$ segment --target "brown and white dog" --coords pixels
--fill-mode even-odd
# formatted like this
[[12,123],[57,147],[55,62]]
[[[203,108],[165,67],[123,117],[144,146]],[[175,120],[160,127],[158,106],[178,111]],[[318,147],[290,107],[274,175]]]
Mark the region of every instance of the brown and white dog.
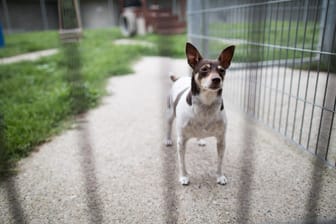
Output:
[[230,65],[234,52],[235,46],[228,47],[222,51],[217,60],[212,60],[204,59],[196,48],[190,43],[186,43],[186,54],[188,62],[192,69],[192,77],[184,77],[178,78],[171,76],[172,81],[174,81],[168,100],[166,146],[172,146],[171,130],[174,118],[176,118],[177,147],[180,175],[179,180],[182,185],[189,185],[189,179],[185,165],[185,155],[186,143],[189,139],[194,137],[199,139],[214,136],[217,140],[218,163],[217,164],[217,183],[224,185],[228,182],[222,171],[222,163],[225,147],[225,137],[227,122],[222,96],[222,88],[226,70]]

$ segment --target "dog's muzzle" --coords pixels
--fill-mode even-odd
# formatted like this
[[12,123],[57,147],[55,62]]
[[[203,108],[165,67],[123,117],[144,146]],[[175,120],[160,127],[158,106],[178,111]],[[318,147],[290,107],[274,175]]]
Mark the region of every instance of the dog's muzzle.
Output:
[[215,77],[211,79],[211,83],[209,87],[211,87],[209,88],[213,90],[217,90],[223,87],[221,85],[222,83],[222,82],[221,78],[217,77]]

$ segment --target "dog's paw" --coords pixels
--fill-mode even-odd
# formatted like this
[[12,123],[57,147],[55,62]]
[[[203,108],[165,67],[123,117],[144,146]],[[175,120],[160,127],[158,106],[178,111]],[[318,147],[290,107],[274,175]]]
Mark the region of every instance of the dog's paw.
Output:
[[202,147],[206,146],[206,141],[203,140],[203,139],[199,139],[201,140],[198,140],[198,145]]
[[170,139],[166,139],[164,143],[165,145],[165,146],[169,147],[173,145],[173,141]]
[[217,183],[221,185],[224,185],[228,182],[226,177],[223,175],[218,177],[217,178]]
[[182,185],[188,185],[189,183],[189,177],[185,176],[181,176],[179,180]]

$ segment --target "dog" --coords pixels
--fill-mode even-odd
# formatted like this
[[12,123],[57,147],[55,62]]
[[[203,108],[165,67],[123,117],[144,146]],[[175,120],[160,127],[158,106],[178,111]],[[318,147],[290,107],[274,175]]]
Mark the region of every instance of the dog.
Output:
[[173,120],[176,119],[177,149],[178,154],[179,170],[180,175],[179,180],[182,185],[189,185],[189,179],[185,163],[185,156],[186,144],[189,139],[194,137],[200,139],[214,136],[217,140],[217,152],[218,156],[217,167],[217,183],[223,185],[227,184],[227,178],[223,175],[222,168],[222,164],[225,147],[225,137],[227,126],[227,120],[222,95],[223,84],[226,70],[230,65],[234,52],[236,46],[230,46],[224,49],[220,54],[217,60],[204,59],[195,46],[188,42],[186,44],[186,55],[188,63],[192,69],[192,77],[182,77],[178,78],[173,75],[170,76],[171,80],[174,82],[168,97],[167,108],[167,130],[165,142],[166,146],[172,146],[173,142],[171,137]]

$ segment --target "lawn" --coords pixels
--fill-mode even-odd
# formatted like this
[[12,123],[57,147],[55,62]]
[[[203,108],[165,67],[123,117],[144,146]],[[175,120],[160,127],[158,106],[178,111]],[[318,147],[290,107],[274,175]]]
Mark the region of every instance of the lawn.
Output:
[[214,23],[210,25],[209,31],[209,35],[214,37],[218,36],[230,39],[248,39],[252,41],[256,41],[261,42],[266,44],[270,44],[286,46],[293,47],[302,47],[304,42],[305,42],[306,47],[311,47],[312,41],[315,47],[317,45],[319,36],[318,36],[320,27],[312,22],[298,22],[294,21],[292,22],[284,20],[285,21],[268,21],[270,20],[257,23]]
[[181,34],[169,36],[152,34],[149,34],[145,36],[140,36],[136,37],[136,39],[148,41],[156,44],[157,47],[156,47],[152,53],[163,56],[166,56],[178,58],[185,58],[185,45],[187,40],[187,36],[185,34]]
[[[303,23],[303,22],[275,21],[266,21],[259,23],[212,23],[209,28],[208,33],[212,37],[225,39],[225,43],[229,44],[230,40],[237,40],[244,41],[248,40],[251,44],[243,43],[239,44],[235,53],[235,62],[245,62],[268,61],[274,60],[287,59],[316,57],[316,54],[312,54],[291,49],[280,49],[272,46],[274,45],[283,47],[313,49],[316,49],[319,41],[319,31],[320,27],[312,22]],[[209,43],[209,52],[215,52],[223,43],[216,40],[211,40]],[[256,46],[255,43],[263,45],[261,46]],[[211,54],[212,58],[217,55]]]
[[53,31],[43,31],[41,32],[33,32],[25,33],[10,35],[5,35],[5,48],[0,48],[0,58],[8,57],[30,52],[54,48],[58,48],[59,46],[58,33]]
[[[7,173],[19,159],[28,155],[38,145],[46,141],[52,136],[67,128],[73,121],[73,116],[83,112],[97,105],[100,99],[105,93],[106,79],[112,76],[132,73],[132,62],[144,55],[159,55],[181,57],[184,53],[185,35],[164,37],[155,35],[151,35],[138,38],[159,44],[154,48],[139,46],[118,46],[113,43],[114,40],[122,37],[118,29],[101,29],[97,30],[85,30],[81,43],[60,45],[57,39],[57,32],[53,31],[10,35],[6,37],[6,48],[0,50],[2,56],[13,56],[14,52],[21,53],[51,48],[59,48],[60,52],[55,55],[43,58],[34,62],[24,62],[6,65],[0,65],[0,139],[0,173]],[[46,43],[40,45],[41,40]],[[19,46],[11,44],[16,42]]]

